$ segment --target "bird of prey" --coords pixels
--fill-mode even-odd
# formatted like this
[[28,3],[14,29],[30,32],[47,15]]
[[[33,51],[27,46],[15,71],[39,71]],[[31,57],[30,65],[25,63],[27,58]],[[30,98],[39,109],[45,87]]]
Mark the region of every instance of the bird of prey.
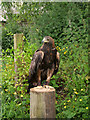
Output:
[[52,76],[58,72],[59,65],[60,59],[59,51],[58,53],[57,50],[55,46],[54,40],[53,38],[49,36],[45,36],[43,40],[42,39],[43,45],[37,50],[36,50],[32,58],[31,64],[29,70],[29,88],[30,86],[31,85],[36,86],[40,86],[42,81],[45,80],[46,80],[46,85],[49,85],[50,80]]

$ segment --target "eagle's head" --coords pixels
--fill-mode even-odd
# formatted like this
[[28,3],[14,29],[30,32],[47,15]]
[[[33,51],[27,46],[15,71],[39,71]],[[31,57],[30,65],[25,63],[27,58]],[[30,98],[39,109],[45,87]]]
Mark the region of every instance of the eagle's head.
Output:
[[44,44],[48,44],[53,47],[55,47],[54,40],[53,38],[49,36],[45,36],[42,41]]

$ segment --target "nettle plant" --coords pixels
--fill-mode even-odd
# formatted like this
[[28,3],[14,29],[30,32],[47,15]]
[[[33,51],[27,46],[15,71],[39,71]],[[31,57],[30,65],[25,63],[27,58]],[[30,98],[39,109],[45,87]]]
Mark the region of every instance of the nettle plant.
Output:
[[[30,116],[29,112],[30,110],[30,96],[31,95],[27,94],[28,81],[27,77],[29,74],[29,67],[31,62],[32,56],[37,48],[37,45],[35,43],[31,44],[30,44],[26,38],[25,42],[24,47],[21,53],[20,46],[21,48],[20,44],[16,51],[15,51],[13,47],[11,48],[13,49],[7,49],[6,51],[2,50],[2,117],[5,118],[29,118]],[[16,75],[15,68],[15,63],[17,66],[17,73]],[[14,53],[17,52],[17,56],[15,55],[14,57]],[[14,61],[14,59],[17,59],[16,64]],[[14,79],[17,78],[17,81]]]
[[[60,66],[59,71],[56,76],[55,76],[52,78],[56,80],[56,85],[56,106],[57,118],[89,118],[88,111],[89,97],[88,90],[89,86],[88,73],[88,58],[87,45],[81,43],[75,42],[72,45],[72,43],[64,45],[63,48],[60,48],[58,45],[57,48],[58,50],[61,54]],[[86,46],[86,49],[83,49],[84,46]],[[52,83],[54,87],[54,82]]]

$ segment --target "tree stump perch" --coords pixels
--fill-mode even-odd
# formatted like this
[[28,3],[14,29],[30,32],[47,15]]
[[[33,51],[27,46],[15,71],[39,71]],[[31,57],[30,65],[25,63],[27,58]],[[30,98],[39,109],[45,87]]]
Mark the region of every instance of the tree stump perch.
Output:
[[47,88],[40,86],[36,86],[38,87],[31,88],[30,91],[30,118],[56,118],[55,103],[55,90],[54,88],[50,86],[46,87]]

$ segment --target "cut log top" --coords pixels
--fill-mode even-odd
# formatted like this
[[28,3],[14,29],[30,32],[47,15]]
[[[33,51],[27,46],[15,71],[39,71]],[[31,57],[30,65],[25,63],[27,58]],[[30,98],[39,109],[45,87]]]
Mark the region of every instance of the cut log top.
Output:
[[30,89],[30,92],[55,92],[55,89],[51,86],[44,85],[42,88],[42,86],[38,86]]
[[35,119],[40,118],[53,118],[51,119],[56,118],[55,103],[55,89],[51,86],[45,85],[42,87],[43,86],[38,86],[30,89],[30,118],[37,118]]

